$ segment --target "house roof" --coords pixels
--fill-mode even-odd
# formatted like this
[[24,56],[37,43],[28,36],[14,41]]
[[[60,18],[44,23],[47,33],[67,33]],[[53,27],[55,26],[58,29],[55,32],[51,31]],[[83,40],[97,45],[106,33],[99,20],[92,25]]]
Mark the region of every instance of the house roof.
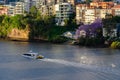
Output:
[[115,5],[112,9],[120,9],[120,3],[119,5]]

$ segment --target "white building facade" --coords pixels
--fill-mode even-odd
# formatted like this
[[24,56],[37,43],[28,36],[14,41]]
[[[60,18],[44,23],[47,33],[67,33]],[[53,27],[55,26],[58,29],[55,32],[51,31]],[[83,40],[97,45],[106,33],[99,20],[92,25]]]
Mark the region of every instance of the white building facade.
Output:
[[8,14],[9,16],[13,16],[19,14],[19,15],[24,14],[24,10],[25,12],[24,7],[24,2],[11,2],[8,6],[7,4],[8,10]]
[[19,14],[24,14],[24,3],[22,2],[16,2],[15,4],[14,11],[14,15]]
[[106,17],[106,14],[113,14],[113,10],[110,8],[106,9],[100,8],[91,8],[84,4],[85,5],[77,5],[76,8],[76,23],[79,24],[80,23],[89,24],[93,22],[98,18],[102,18],[101,19]]
[[55,18],[57,25],[64,25],[64,21],[65,19],[69,19],[69,18],[72,14],[73,13],[72,6],[70,3],[59,3],[61,4],[56,4],[55,7]]

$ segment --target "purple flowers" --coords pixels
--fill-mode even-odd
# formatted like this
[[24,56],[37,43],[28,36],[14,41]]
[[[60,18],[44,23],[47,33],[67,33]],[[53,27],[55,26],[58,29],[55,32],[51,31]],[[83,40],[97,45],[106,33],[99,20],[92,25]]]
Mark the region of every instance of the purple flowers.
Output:
[[102,20],[100,19],[96,19],[93,23],[86,25],[81,25],[76,31],[76,39],[78,39],[80,37],[86,37],[86,36],[90,37],[94,37],[98,35],[98,33],[102,32],[100,31],[102,28]]

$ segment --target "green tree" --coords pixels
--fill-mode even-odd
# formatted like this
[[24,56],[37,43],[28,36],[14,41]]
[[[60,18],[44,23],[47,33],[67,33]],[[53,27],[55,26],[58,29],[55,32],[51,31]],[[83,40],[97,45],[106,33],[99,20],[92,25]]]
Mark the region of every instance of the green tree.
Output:
[[11,26],[11,27],[21,29],[22,29],[26,26],[23,26],[22,21],[24,20],[23,15],[16,15],[12,17],[11,18],[11,24],[10,22]]
[[35,6],[32,6],[30,9],[30,14],[34,17],[38,16],[37,15],[38,10],[37,9]]
[[3,15],[1,16],[0,17],[0,24],[1,24],[5,16]]
[[75,19],[75,13],[74,13],[70,15],[69,18],[70,19],[65,19],[65,24],[66,28],[70,31],[74,31],[77,27]]
[[86,4],[89,4],[91,1],[92,0],[86,0]]
[[5,16],[3,20],[2,19],[2,23],[0,27],[1,31],[0,29],[0,36],[2,37],[6,37],[9,30],[9,28],[11,21],[9,16]]
[[119,23],[120,23],[120,16],[112,16],[114,17],[109,17],[105,19],[102,20],[103,24],[103,27],[106,28],[106,29],[108,33],[108,36],[111,32],[112,34],[112,29],[115,29],[116,28],[116,24]]

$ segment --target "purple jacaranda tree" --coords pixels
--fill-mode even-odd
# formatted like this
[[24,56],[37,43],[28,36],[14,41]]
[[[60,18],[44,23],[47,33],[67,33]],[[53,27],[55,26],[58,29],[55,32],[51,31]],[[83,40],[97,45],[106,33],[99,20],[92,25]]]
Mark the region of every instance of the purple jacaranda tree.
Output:
[[82,25],[79,27],[78,28],[76,31],[76,36],[75,37],[77,40],[80,36],[81,38],[82,33],[81,35],[80,31],[84,31],[85,32],[87,37],[95,37],[101,32],[102,28],[102,20],[100,19],[96,19],[93,23],[85,25]]

